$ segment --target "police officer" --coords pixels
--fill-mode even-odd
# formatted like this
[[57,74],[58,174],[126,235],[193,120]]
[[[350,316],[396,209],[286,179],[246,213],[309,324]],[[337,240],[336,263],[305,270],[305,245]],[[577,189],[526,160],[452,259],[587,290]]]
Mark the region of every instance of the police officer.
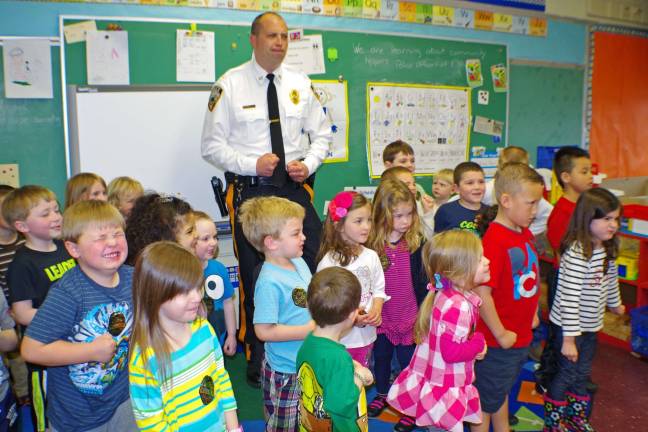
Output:
[[[306,237],[303,256],[313,272],[316,268],[315,258],[319,244],[321,222],[312,205],[312,186],[313,175],[326,156],[332,137],[331,127],[306,75],[282,64],[287,51],[288,35],[286,23],[281,16],[273,12],[265,12],[254,19],[249,40],[253,49],[253,56],[251,60],[226,72],[212,88],[202,135],[202,156],[208,162],[225,171],[227,183],[227,201],[233,223],[235,250],[238,259],[240,280],[243,287],[245,320],[245,342],[250,346],[250,359],[247,370],[247,382],[254,386],[260,386],[259,375],[264,346],[254,335],[253,321],[254,303],[254,284],[263,257],[244,238],[236,212],[241,203],[252,197],[264,195],[282,196],[300,204],[306,209],[303,232]],[[304,148],[302,138],[303,133],[308,133],[310,145]]]

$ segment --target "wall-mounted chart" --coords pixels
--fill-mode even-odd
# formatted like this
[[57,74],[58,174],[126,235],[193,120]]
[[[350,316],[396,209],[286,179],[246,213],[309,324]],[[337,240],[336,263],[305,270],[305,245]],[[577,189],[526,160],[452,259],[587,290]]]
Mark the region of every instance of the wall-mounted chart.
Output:
[[413,147],[416,159],[416,174],[422,175],[434,173],[443,168],[451,168],[468,159],[471,110],[471,88],[463,87],[368,82],[367,87],[367,141],[370,173],[372,177],[379,177],[383,170],[382,152],[387,145],[396,140],[403,140]]

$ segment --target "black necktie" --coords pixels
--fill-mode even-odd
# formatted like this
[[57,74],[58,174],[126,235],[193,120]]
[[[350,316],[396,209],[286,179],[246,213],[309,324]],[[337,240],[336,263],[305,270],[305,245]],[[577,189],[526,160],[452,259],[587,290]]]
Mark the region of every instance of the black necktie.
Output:
[[281,127],[277,93],[274,82],[275,74],[268,74],[267,77],[269,81],[267,92],[267,97],[271,142],[272,152],[279,157],[279,161],[272,175],[272,183],[278,187],[283,187],[287,179],[287,173],[285,167],[285,155],[283,143]]

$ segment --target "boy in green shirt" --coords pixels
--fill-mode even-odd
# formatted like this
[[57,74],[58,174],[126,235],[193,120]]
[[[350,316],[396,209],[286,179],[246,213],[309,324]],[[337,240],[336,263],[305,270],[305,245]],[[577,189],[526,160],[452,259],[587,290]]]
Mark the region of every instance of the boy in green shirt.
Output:
[[347,332],[352,328],[357,317],[360,302],[361,286],[354,274],[342,267],[331,267],[321,271],[314,275],[309,285],[307,297],[308,308],[316,325],[316,329],[307,336],[298,353],[297,358],[298,377],[301,388],[299,432],[337,431],[342,432],[360,431],[364,432],[368,431],[368,423],[364,386],[369,385],[374,381],[370,371],[353,360],[339,340]]

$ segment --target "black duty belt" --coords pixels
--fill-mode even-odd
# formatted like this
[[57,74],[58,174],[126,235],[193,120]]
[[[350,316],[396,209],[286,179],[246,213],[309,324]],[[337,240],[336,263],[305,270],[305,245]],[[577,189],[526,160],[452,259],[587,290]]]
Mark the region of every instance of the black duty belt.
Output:
[[265,186],[274,186],[271,177],[253,176],[238,175],[230,172],[225,172],[225,178],[228,184],[242,184],[246,186],[252,187]]

